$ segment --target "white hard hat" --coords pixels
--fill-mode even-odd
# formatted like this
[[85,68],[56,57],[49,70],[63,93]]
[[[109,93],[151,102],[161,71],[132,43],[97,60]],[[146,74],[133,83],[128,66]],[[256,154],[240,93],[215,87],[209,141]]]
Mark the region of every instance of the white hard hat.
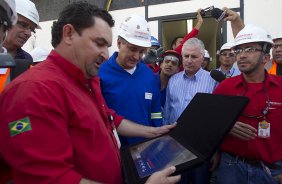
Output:
[[204,52],[204,58],[210,58],[209,52],[206,50]]
[[45,49],[37,47],[38,48],[34,48],[30,53],[31,57],[32,55],[33,61],[34,62],[39,62],[44,61],[47,57],[49,55],[50,51],[48,51]]
[[16,24],[17,20],[17,14],[15,10],[15,0],[0,0],[0,6],[1,6],[6,10],[8,17],[14,26]]
[[273,44],[273,42],[270,34],[265,30],[259,27],[251,25],[246,25],[237,35],[235,38],[233,47],[243,44],[247,43],[258,42],[265,42],[271,44]]
[[224,44],[223,43],[222,47],[221,47],[219,52],[223,51],[224,50],[231,50],[232,46],[233,48],[233,43],[232,42],[228,42]]
[[150,31],[149,25],[147,21],[146,21],[144,17],[137,15],[132,15],[128,17],[121,23],[119,33],[118,35],[120,36],[130,43],[138,46],[145,47],[149,47],[151,46]]
[[42,29],[41,28],[39,25],[39,15],[34,3],[29,0],[16,0],[16,12],[21,15],[30,20],[31,21],[36,24],[38,29]]
[[282,31],[281,31],[273,37],[273,40],[280,39],[282,39]]

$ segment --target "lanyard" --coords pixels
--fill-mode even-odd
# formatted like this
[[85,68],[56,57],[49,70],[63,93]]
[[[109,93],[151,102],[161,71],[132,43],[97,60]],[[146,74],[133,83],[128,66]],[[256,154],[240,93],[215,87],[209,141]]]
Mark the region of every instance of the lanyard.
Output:
[[[265,81],[264,79],[263,86],[263,90],[262,90],[266,96],[267,100],[267,105],[266,107],[262,109],[261,114],[262,115],[251,115],[243,113],[242,112],[242,116],[247,117],[245,118],[257,119],[261,119],[261,118],[265,119],[266,115],[269,113],[270,105],[270,101],[269,96],[265,87]],[[247,84],[246,84],[244,80],[244,83],[245,89],[241,95],[242,96],[246,95],[245,94],[248,90]]]

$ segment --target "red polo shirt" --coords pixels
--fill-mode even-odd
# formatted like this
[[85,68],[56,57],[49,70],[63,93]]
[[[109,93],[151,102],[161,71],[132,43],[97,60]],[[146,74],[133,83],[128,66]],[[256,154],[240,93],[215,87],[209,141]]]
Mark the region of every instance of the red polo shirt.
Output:
[[[262,115],[261,111],[266,108],[269,100],[270,106],[269,111],[266,116],[266,120],[270,125],[270,138],[262,138],[256,137],[255,139],[247,141],[231,136],[227,136],[221,146],[221,149],[226,152],[243,157],[244,157],[262,160],[268,163],[273,163],[277,161],[282,160],[282,143],[281,145],[282,136],[282,77],[266,74],[266,78],[264,83],[245,83],[243,80],[242,74],[225,80],[221,82],[214,92],[216,94],[223,94],[230,95],[245,96],[249,97],[250,101],[243,113],[246,115],[255,115],[257,116]],[[248,118],[244,116],[240,116],[238,120],[242,122],[250,125],[258,129],[258,123],[263,120],[263,118],[257,119],[252,118]]]
[[[98,76],[90,80],[86,80],[80,69],[62,57],[53,50],[45,62],[41,63],[17,78],[5,89],[0,97],[0,128],[1,132],[0,137],[0,150],[5,159],[12,168],[13,172],[14,182],[19,184],[46,183],[63,184],[61,183],[76,184],[83,178],[103,183],[122,183],[121,165],[119,151],[117,144],[112,131],[113,125],[109,121],[109,115],[112,114],[115,118],[115,124],[118,126],[123,117],[118,116],[112,111],[108,109],[100,91],[100,82]],[[12,134],[11,123],[24,118],[28,118],[31,129],[17,134]]]

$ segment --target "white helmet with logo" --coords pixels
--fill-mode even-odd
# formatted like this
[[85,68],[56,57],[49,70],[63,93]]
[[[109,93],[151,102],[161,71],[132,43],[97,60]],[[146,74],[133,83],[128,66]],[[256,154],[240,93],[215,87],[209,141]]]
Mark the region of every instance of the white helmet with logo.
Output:
[[280,39],[282,39],[282,31],[281,31],[273,37],[273,40]]
[[206,50],[204,50],[205,54],[204,52],[204,58],[210,58],[209,52]]
[[8,17],[14,26],[16,24],[17,20],[17,14],[15,10],[15,0],[0,0],[0,6],[1,6],[6,10]]
[[138,46],[145,47],[149,47],[151,46],[150,31],[149,25],[147,21],[146,21],[144,17],[137,15],[132,15],[128,17],[121,23],[119,33],[118,35],[120,36],[130,43]]
[[223,51],[224,50],[231,50],[232,46],[233,48],[233,43],[232,42],[228,42],[224,44],[223,43],[222,47],[221,47],[219,52]]
[[233,47],[243,44],[248,43],[259,42],[263,42],[268,43],[272,45],[273,43],[271,36],[267,31],[259,27],[251,25],[246,25],[237,35],[235,38]]
[[31,21],[36,24],[38,29],[42,29],[41,28],[39,25],[39,15],[34,3],[29,0],[16,0],[16,12],[21,15],[30,20]]

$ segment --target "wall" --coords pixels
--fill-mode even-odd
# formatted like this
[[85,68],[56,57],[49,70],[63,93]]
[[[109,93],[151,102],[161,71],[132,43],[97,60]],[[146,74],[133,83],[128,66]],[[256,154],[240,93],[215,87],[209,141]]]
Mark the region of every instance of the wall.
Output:
[[[261,26],[265,28],[272,34],[278,32],[278,29],[282,31],[282,27],[280,17],[282,17],[282,12],[280,9],[282,6],[282,0],[244,0],[244,19],[245,23],[250,23],[255,24]],[[153,18],[171,15],[180,14],[190,13],[194,12],[199,8],[205,8],[212,5],[216,7],[221,8],[225,6],[233,8],[238,8],[240,4],[239,5],[240,0],[230,0],[226,1],[216,0],[192,0],[190,1],[181,1],[172,3],[168,3],[157,5],[150,5],[148,9],[148,17]],[[41,22],[40,25],[44,28],[36,32],[36,41],[29,40],[27,44],[23,47],[28,51],[34,46],[40,46],[48,49],[52,48],[50,43],[51,37],[51,29],[52,21],[45,22]],[[120,23],[128,14],[135,13],[145,16],[145,8],[146,7],[142,6],[137,8],[132,8],[121,10],[110,11],[116,21],[116,25],[113,29],[113,45],[110,49],[110,53],[117,50],[116,43],[117,33],[117,29]],[[158,37],[158,21],[150,21],[151,30],[153,36]],[[230,23],[227,23],[227,40],[231,41],[233,38],[231,30]]]

